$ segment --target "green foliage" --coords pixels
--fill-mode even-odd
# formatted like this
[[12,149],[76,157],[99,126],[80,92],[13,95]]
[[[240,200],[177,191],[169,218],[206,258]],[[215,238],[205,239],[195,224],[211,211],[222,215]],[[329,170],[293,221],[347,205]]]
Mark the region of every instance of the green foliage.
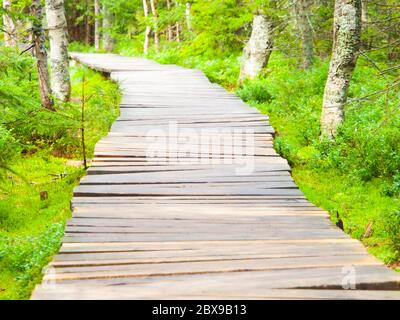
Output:
[[0,127],[0,163],[4,163],[16,157],[20,152],[20,147],[17,141],[16,140],[9,131],[1,126]]
[[[70,217],[70,201],[74,187],[85,172],[79,162],[66,159],[82,159],[80,130],[81,126],[82,87],[85,89],[85,114],[86,142],[88,157],[92,156],[95,143],[106,134],[117,116],[120,96],[117,85],[92,71],[73,65],[71,69],[71,76],[73,84],[73,97],[70,103],[56,106],[57,112],[49,112],[40,106],[37,77],[32,58],[25,56],[19,56],[15,51],[1,48],[0,53],[0,103],[0,226],[0,299],[28,299],[35,284],[40,281],[42,268],[48,263],[52,256],[59,248],[66,219]],[[48,200],[40,200],[40,194],[43,190],[48,193]]]

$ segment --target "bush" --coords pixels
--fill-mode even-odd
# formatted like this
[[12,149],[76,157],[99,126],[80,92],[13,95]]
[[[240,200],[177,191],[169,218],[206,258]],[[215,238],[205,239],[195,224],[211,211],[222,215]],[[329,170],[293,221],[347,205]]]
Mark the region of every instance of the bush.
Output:
[[235,92],[239,97],[246,102],[258,104],[263,103],[270,103],[272,99],[271,95],[268,91],[268,87],[264,80],[256,80],[247,82],[240,88]]

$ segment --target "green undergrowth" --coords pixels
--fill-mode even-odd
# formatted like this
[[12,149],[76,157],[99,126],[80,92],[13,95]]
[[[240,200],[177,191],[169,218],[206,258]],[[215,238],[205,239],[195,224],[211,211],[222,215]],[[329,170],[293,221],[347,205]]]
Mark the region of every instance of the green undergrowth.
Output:
[[87,157],[92,157],[95,143],[106,134],[117,116],[120,95],[116,84],[85,68],[72,64],[71,69],[73,88],[71,103],[56,106],[57,112],[46,111],[40,105],[38,92],[36,68],[33,59],[26,55],[21,56],[9,50],[3,49],[0,53],[0,106],[1,110],[0,123],[0,281],[0,299],[28,299],[35,285],[40,281],[42,270],[59,248],[63,234],[65,222],[70,216],[70,202],[74,187],[85,173],[82,163],[81,132],[81,97],[83,85],[86,93],[85,120]]
[[[395,80],[395,74],[387,74],[385,79],[379,76],[376,70],[368,61],[361,57],[352,80],[346,112],[346,118],[335,141],[321,141],[319,122],[323,95],[328,69],[328,61],[318,59],[312,68],[306,71],[299,68],[298,59],[276,52],[272,55],[269,65],[258,78],[240,85],[237,83],[240,67],[240,52],[215,54],[211,51],[196,52],[192,45],[183,43],[166,46],[158,53],[150,52],[148,57],[164,64],[175,64],[202,70],[212,81],[222,85],[262,112],[269,115],[271,123],[276,130],[275,145],[276,150],[287,159],[292,167],[294,179],[310,201],[328,211],[331,215],[332,221],[336,223],[338,215],[344,222],[345,229],[352,237],[360,240],[369,248],[370,252],[386,263],[396,267],[400,259],[400,118],[398,91],[391,91],[387,94],[370,94],[386,89],[388,79]],[[126,55],[140,55],[134,48],[141,47],[123,42],[115,50]],[[367,232],[368,226],[372,226],[371,230]]]

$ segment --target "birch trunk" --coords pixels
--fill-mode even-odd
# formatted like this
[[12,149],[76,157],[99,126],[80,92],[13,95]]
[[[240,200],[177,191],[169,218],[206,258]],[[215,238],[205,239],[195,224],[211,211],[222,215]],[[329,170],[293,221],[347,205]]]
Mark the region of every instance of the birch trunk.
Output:
[[[167,29],[168,37],[168,41],[172,41],[173,35],[173,30],[171,24],[168,24]],[[172,11],[171,10],[171,2],[170,0],[166,0],[167,8],[168,12]]]
[[11,7],[11,0],[3,0],[3,8],[5,11],[3,14],[3,18],[4,38],[4,42],[6,47],[15,47],[18,45],[17,41],[15,24],[13,20],[8,13],[10,11]]
[[104,49],[108,52],[112,52],[114,45],[114,39],[112,36],[111,32],[113,21],[113,15],[110,11],[108,7],[105,5],[103,7],[103,45]]
[[[147,20],[146,22],[145,36],[144,43],[144,54],[147,54],[150,44],[150,40],[151,28],[148,23],[148,21]],[[149,9],[147,0],[143,0],[143,4],[144,16],[146,19],[146,20],[148,19],[149,13]]]
[[158,21],[157,4],[157,0],[150,0],[150,4],[152,13],[154,20],[154,45],[157,52],[159,51],[159,40]]
[[361,31],[361,0],[337,0],[335,4],[334,27],[334,37],[333,50],[328,77],[325,88],[321,119],[321,132],[322,136],[332,139],[336,136],[338,126],[342,123],[344,116],[344,106],[347,100],[348,89],[353,72],[356,65],[360,45]]
[[94,24],[95,32],[94,30],[94,35],[95,49],[98,51],[100,48],[100,5],[99,0],[94,0],[94,15],[95,15],[94,19],[95,19]]
[[67,23],[65,14],[64,1],[62,0],[46,0],[46,13],[48,29],[49,33],[50,53],[51,77],[51,88],[56,98],[65,102],[69,100],[71,92],[71,87],[69,71],[68,48],[68,34]]
[[368,23],[368,16],[367,1],[363,0],[361,0],[361,21],[364,28],[366,28]]
[[51,91],[49,79],[47,59],[47,54],[45,46],[45,34],[43,29],[42,20],[43,19],[42,12],[41,0],[32,0],[31,11],[31,15],[35,18],[32,24],[34,51],[34,56],[36,57],[37,63],[39,86],[40,93],[42,106],[50,110],[54,111],[53,102],[51,96]]
[[188,1],[186,4],[185,17],[186,15],[186,22],[189,33],[190,32],[192,31],[191,24],[191,5]]
[[[179,22],[180,21],[176,22],[175,26],[176,34],[176,42],[181,42],[180,31],[181,31],[181,27]],[[179,8],[179,2],[175,0],[175,7]]]
[[255,15],[253,19],[252,33],[250,38],[244,49],[239,81],[242,82],[247,79],[254,79],[268,63],[273,47],[273,23],[271,19],[264,15]]
[[311,4],[309,0],[295,0],[294,7],[296,19],[297,26],[300,33],[302,46],[302,53],[303,67],[306,69],[310,67],[313,63],[314,59],[314,54],[313,31],[312,26],[309,19],[309,12]]

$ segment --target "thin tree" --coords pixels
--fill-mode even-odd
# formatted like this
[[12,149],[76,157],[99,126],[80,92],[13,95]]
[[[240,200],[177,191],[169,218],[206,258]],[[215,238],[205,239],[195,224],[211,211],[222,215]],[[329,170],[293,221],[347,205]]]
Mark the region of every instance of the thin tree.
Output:
[[11,10],[12,1],[10,0],[3,0],[3,10],[4,8],[3,17],[3,21],[4,43],[6,47],[16,47],[17,45],[16,27],[14,22],[12,18],[9,14],[10,8]]
[[94,37],[95,49],[98,51],[100,48],[100,8],[100,4],[99,0],[94,0]]
[[71,84],[69,72],[68,47],[68,33],[67,22],[65,13],[64,0],[46,0],[46,14],[48,29],[50,48],[51,81],[51,88],[56,98],[65,102],[69,100],[71,92]]
[[157,4],[157,0],[150,0],[150,4],[153,17],[154,21],[154,44],[156,51],[159,51],[159,46],[160,40],[159,40],[158,21]]
[[344,119],[344,106],[347,100],[348,90],[354,69],[356,65],[361,39],[361,0],[336,0],[334,18],[334,38],[333,49],[329,72],[324,94],[321,119],[321,131],[322,137],[333,139],[337,133],[337,129]]
[[190,33],[192,31],[191,20],[191,3],[189,2],[187,2],[186,5],[185,13],[186,21],[187,28]]
[[34,56],[36,57],[37,63],[39,86],[40,93],[42,106],[50,110],[54,111],[53,101],[51,97],[51,91],[48,70],[47,58],[47,54],[45,46],[45,35],[42,23],[43,16],[42,15],[42,9],[41,0],[33,0],[30,8],[31,14],[33,18],[32,27],[32,36],[33,40]]
[[149,8],[147,0],[143,0],[143,4],[144,16],[146,20],[145,38],[144,41],[144,54],[147,54],[150,44],[150,40],[151,28],[149,24],[148,25]]
[[273,37],[274,27],[274,22],[272,16],[266,15],[263,9],[258,9],[253,18],[252,31],[251,36],[244,49],[241,68],[240,72],[239,81],[242,82],[247,79],[254,79],[268,63],[271,55],[274,43]]
[[310,20],[310,16],[311,0],[294,0],[294,9],[297,27],[300,33],[301,38],[303,67],[306,69],[310,67],[313,63],[314,57],[313,29]]
[[[178,20],[175,25],[176,37],[176,42],[178,42],[178,44],[181,40],[180,34],[181,28],[180,22]],[[179,6],[179,2],[176,0],[175,1],[175,6],[178,10]]]
[[[172,27],[170,23],[168,23],[167,30],[168,37],[168,41],[172,41],[173,35],[173,31]],[[171,0],[166,0],[167,9],[170,14],[171,11]]]
[[109,5],[103,4],[103,25],[102,29],[103,33],[102,35],[103,39],[103,48],[108,52],[112,52],[114,45],[114,39],[112,35],[112,28],[114,17],[109,7]]

